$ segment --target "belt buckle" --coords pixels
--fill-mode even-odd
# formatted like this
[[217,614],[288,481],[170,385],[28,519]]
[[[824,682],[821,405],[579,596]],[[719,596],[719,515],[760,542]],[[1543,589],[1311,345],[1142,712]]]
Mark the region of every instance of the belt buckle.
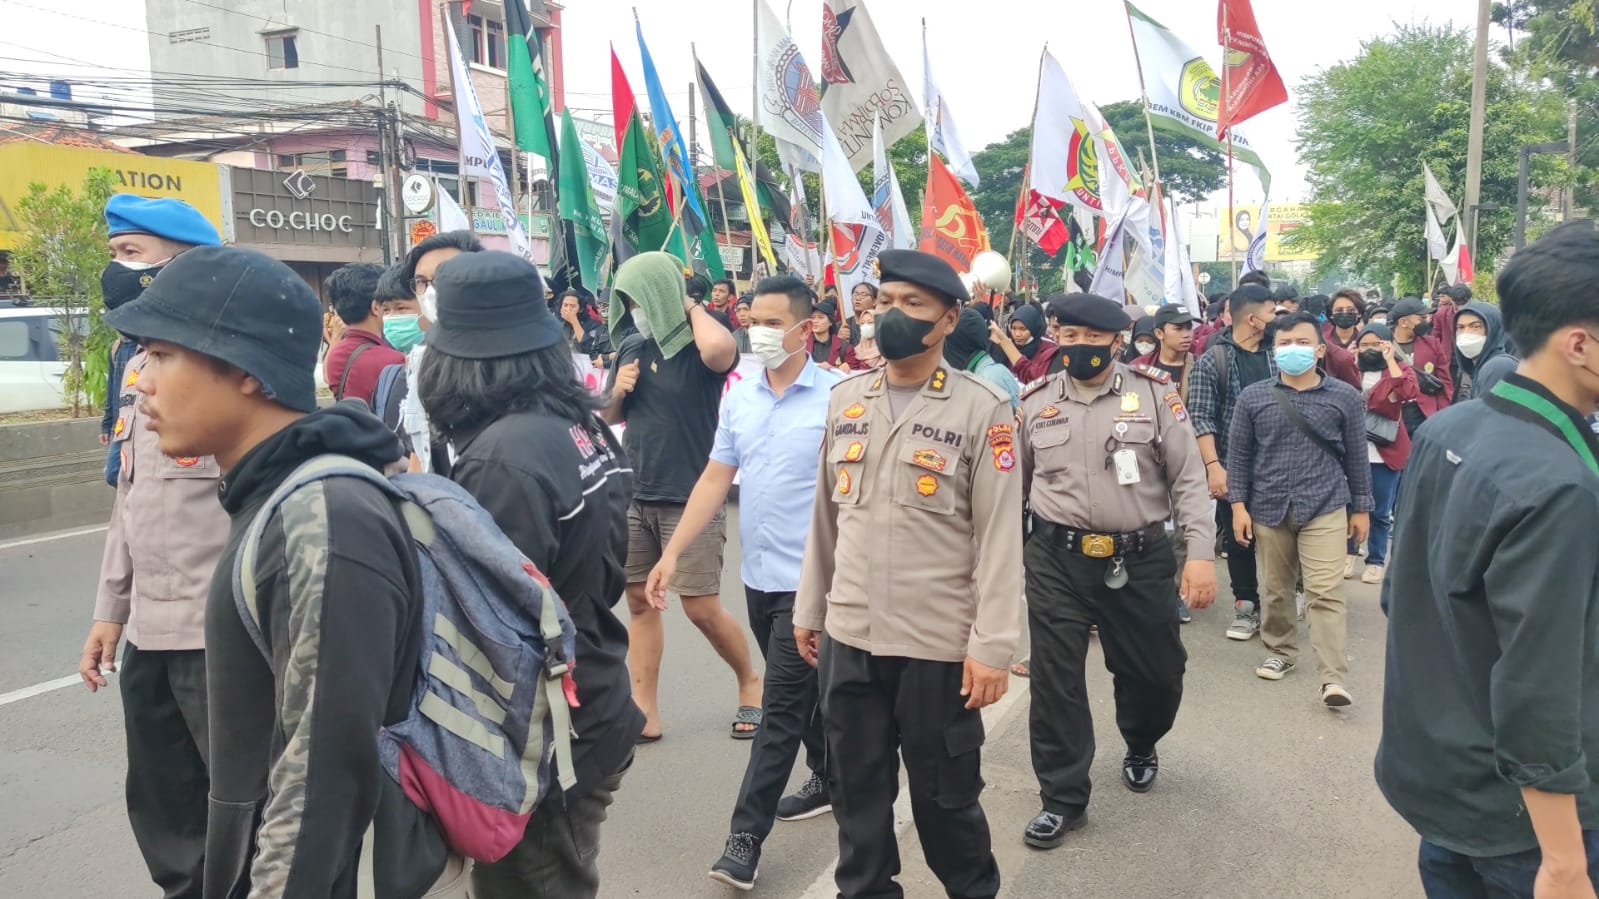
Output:
[[1114,555],[1115,543],[1114,538],[1108,535],[1098,534],[1084,534],[1081,538],[1080,546],[1082,554],[1088,557],[1098,559],[1108,558]]

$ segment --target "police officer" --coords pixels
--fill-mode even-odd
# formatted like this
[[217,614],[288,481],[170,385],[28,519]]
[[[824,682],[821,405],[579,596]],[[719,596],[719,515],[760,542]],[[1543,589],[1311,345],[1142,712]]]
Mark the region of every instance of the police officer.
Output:
[[793,616],[797,646],[817,666],[832,798],[841,843],[835,883],[844,898],[902,896],[892,805],[898,790],[898,754],[905,761],[914,818],[927,861],[950,897],[993,897],[1001,882],[980,797],[980,750],[985,734],[978,710],[1003,696],[1019,628],[1022,550],[1021,484],[1013,413],[1007,396],[992,384],[943,365],[943,343],[955,327],[966,290],[951,266],[929,254],[899,250],[881,253],[877,338],[887,369],[862,372],[832,389],[811,526]]
[[1116,362],[1129,319],[1119,304],[1098,296],[1077,293],[1054,302],[1064,372],[1034,383],[1023,395],[1019,442],[1024,485],[1034,517],[1024,556],[1031,642],[1031,751],[1044,809],[1026,828],[1024,842],[1039,848],[1054,848],[1085,821],[1095,740],[1083,673],[1090,625],[1097,624],[1106,664],[1114,679],[1118,726],[1127,744],[1122,779],[1133,792],[1148,792],[1158,774],[1157,741],[1170,729],[1180,702],[1186,657],[1169,593],[1177,562],[1163,523],[1175,513],[1177,535],[1188,551],[1180,592],[1191,608],[1206,608],[1215,598],[1214,528],[1203,463],[1178,390],[1164,371]]

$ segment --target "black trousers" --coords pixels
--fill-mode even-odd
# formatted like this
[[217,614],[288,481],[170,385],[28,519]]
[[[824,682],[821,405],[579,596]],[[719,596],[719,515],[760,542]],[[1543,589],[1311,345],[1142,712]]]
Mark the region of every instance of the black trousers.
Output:
[[1227,555],[1227,567],[1234,600],[1250,602],[1259,608],[1259,588],[1257,566],[1254,545],[1244,546],[1237,542],[1234,535],[1232,505],[1224,500],[1217,503],[1216,521],[1219,532],[1223,535],[1223,547]]
[[123,706],[128,762],[126,796],[131,828],[152,878],[167,899],[201,897],[208,807],[208,723],[204,650],[144,651],[129,642],[125,647],[118,677]]
[[1095,751],[1094,730],[1084,677],[1090,624],[1096,624],[1107,668],[1113,677],[1117,724],[1130,752],[1148,753],[1171,728],[1181,701],[1186,658],[1171,602],[1175,561],[1170,540],[1163,535],[1144,552],[1123,557],[1129,580],[1122,589],[1110,589],[1103,580],[1112,560],[1091,558],[1067,551],[1059,526],[1040,520],[1026,545],[1024,555],[1031,645],[1030,714],[1031,755],[1044,811],[1073,816],[1086,810],[1091,792],[1090,770]]
[[984,785],[980,771],[984,728],[979,711],[966,709],[960,693],[963,664],[876,656],[823,636],[818,667],[822,710],[828,750],[831,798],[838,827],[840,853],[835,878],[841,899],[899,899],[905,893],[894,879],[901,871],[893,814],[901,755],[906,765],[913,816],[927,863],[953,899],[997,896],[1001,876],[991,849],[990,829],[978,799]]
[[778,804],[789,779],[801,743],[806,748],[807,766],[814,774],[825,776],[825,746],[818,703],[817,672],[800,657],[793,635],[794,592],[765,592],[744,586],[749,622],[766,663],[764,681],[762,726],[752,742],[749,759],[731,820],[730,833],[750,833],[763,841],[773,828]]
[[521,841],[502,859],[493,863],[477,863],[471,872],[475,899],[595,899],[601,886],[598,860],[602,825],[626,774],[634,760],[631,754],[621,769],[576,798],[568,798],[556,788],[535,810]]

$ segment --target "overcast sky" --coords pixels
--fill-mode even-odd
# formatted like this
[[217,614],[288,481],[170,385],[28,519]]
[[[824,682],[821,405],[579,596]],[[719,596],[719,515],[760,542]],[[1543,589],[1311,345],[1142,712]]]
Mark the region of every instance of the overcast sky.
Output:
[[[1138,97],[1138,75],[1120,0],[1073,0],[1067,3],[1040,3],[1035,0],[979,0],[975,4],[916,0],[868,0],[874,23],[919,102],[921,77],[920,19],[925,14],[934,69],[969,150],[975,150],[1027,124],[1032,111],[1039,51],[1046,40],[1082,95],[1102,105]],[[650,47],[679,119],[687,119],[687,85],[692,79],[691,40],[727,99],[742,114],[751,107],[752,12],[749,0],[570,0],[563,16],[567,104],[576,110],[610,110],[608,44],[613,42],[636,90],[643,89],[632,11],[637,6]],[[1273,173],[1278,201],[1302,200],[1306,184],[1293,147],[1295,89],[1300,81],[1320,68],[1354,57],[1364,40],[1390,32],[1396,22],[1473,24],[1476,4],[1468,0],[1341,0],[1333,4],[1313,4],[1300,0],[1254,0],[1257,18],[1273,57],[1289,86],[1290,102],[1251,121],[1256,142]],[[63,7],[46,0],[0,0],[0,69],[78,73],[94,70],[71,66],[70,59],[113,67],[148,70],[147,50],[141,2],[94,0]],[[1139,7],[1217,63],[1215,4],[1201,0],[1142,0]],[[790,15],[794,34],[814,75],[819,70],[820,0],[767,0],[780,18]],[[1251,176],[1239,174],[1239,198],[1259,196]],[[113,24],[74,19],[49,7]]]

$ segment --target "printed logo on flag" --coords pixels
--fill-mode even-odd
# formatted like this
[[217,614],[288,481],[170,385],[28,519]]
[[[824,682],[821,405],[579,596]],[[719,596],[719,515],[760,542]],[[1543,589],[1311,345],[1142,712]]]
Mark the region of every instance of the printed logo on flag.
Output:
[[824,4],[823,13],[823,53],[822,72],[824,80],[831,84],[841,84],[852,83],[855,79],[844,62],[838,46],[855,13],[853,8],[836,15],[830,7]]
[[777,63],[775,83],[768,82],[762,101],[769,112],[779,116],[791,126],[797,129],[817,146],[821,146],[824,123],[817,88],[797,46],[790,40],[783,45]]
[[1068,183],[1067,188],[1085,204],[1097,210],[1103,209],[1099,187],[1099,171],[1096,144],[1085,122],[1079,119],[1073,118],[1074,131],[1070,139],[1067,160]]
[[1181,70],[1179,102],[1184,110],[1199,118],[1214,122],[1218,116],[1221,80],[1203,58],[1196,58],[1187,62]]

